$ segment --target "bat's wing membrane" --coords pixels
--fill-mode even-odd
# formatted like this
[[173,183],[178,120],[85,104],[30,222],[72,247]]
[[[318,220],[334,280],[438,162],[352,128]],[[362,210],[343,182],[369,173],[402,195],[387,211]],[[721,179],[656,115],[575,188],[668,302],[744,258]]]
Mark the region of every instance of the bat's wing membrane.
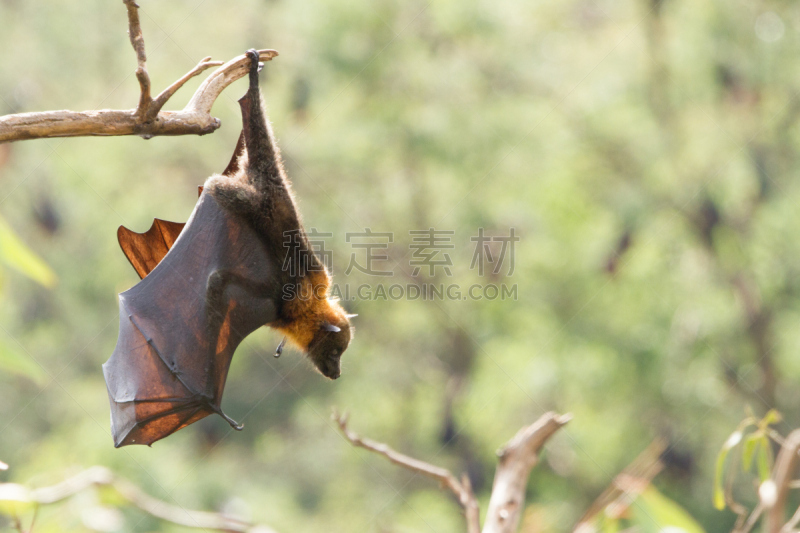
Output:
[[161,262],[137,285],[120,295],[120,334],[115,351],[103,367],[111,403],[112,427],[115,445],[150,444],[211,413],[218,413],[230,421],[221,411],[220,403],[232,355],[243,338],[259,327],[276,319],[279,294],[274,281],[277,265],[255,232],[245,220],[221,207],[211,195],[204,193],[182,232]]
[[242,158],[246,153],[244,129],[240,134],[233,154],[226,168],[221,175],[231,177],[241,169]]
[[191,395],[183,384],[173,377],[137,327],[131,317],[123,314],[126,310],[122,300],[120,300],[120,334],[118,345],[127,348],[123,355],[117,349],[103,368],[111,404],[111,421],[114,443],[117,447],[130,444],[149,444],[213,412],[197,402],[191,402]]
[[168,252],[186,224],[155,219],[150,229],[143,233],[137,233],[123,226],[119,226],[117,234],[120,246],[131,264],[142,279],[153,270]]

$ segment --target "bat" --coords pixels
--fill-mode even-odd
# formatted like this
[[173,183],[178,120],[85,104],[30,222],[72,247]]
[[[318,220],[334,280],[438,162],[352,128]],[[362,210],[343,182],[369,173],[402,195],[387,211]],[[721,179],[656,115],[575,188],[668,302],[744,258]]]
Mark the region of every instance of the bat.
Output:
[[243,338],[265,324],[279,331],[304,353],[324,376],[335,380],[341,373],[341,358],[351,339],[350,317],[336,300],[327,298],[332,278],[308,242],[263,105],[258,82],[259,52],[250,49],[249,91],[239,100],[244,126],[230,163],[222,174],[211,176],[200,189],[200,197],[186,225],[155,219],[151,229],[141,234],[120,226],[118,233],[119,244],[142,281],[119,295],[120,331],[116,348],[103,367],[111,408],[111,427],[115,447],[136,444],[149,445],[213,413],[219,414],[235,429],[243,428],[221,410],[221,400],[232,356]]

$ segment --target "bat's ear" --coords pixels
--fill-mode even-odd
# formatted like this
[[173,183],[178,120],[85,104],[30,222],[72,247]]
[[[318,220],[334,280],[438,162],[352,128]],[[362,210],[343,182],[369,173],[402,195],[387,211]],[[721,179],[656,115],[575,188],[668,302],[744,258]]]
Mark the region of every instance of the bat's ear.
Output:
[[321,327],[322,330],[330,332],[337,333],[341,331],[341,330],[342,329],[335,325],[331,324],[327,322],[324,322]]

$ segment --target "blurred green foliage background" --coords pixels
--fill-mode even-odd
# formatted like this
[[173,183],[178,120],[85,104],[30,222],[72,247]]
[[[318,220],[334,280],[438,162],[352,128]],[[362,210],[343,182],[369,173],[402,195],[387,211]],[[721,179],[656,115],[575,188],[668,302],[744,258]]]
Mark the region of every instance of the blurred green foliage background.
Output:
[[[293,351],[273,360],[278,335],[264,328],[245,341],[234,358],[222,406],[247,428],[234,433],[220,417],[210,417],[150,447],[113,448],[102,365],[114,348],[118,327],[117,294],[138,281],[115,241],[118,224],[143,232],[155,217],[184,222],[194,206],[197,185],[224,168],[239,133],[241,80],[225,91],[213,109],[223,128],[206,137],[52,139],[0,145],[0,211],[11,229],[58,275],[57,284],[45,268],[31,279],[12,269],[3,269],[0,322],[0,459],[11,467],[0,479],[41,487],[95,464],[106,465],[160,499],[188,508],[225,510],[285,531],[462,532],[457,504],[430,482],[347,445],[329,419],[332,405],[350,412],[353,429],[420,458],[469,474],[485,510],[498,447],[548,409],[573,413],[575,420],[552,441],[530,481],[523,531],[566,531],[619,471],[656,437],[667,438],[666,468],[654,485],[689,511],[710,532],[729,531],[735,515],[711,506],[714,457],[748,407],[761,416],[772,406],[784,414],[781,431],[800,425],[800,261],[800,182],[795,178],[800,156],[800,71],[792,67],[800,41],[800,5],[774,0],[573,0],[303,1],[139,1],[153,89],[159,91],[209,55],[225,61],[252,47],[280,50],[262,74],[262,87],[307,228],[330,233],[337,284],[502,283],[519,286],[517,301],[347,301],[344,307],[359,315],[340,381],[327,382]],[[138,87],[122,1],[51,2],[0,0],[0,114],[55,109],[131,108],[138,100]],[[410,276],[408,231],[431,228],[453,231],[452,276]],[[395,233],[384,266],[393,278],[343,275],[353,250],[344,235],[366,229]],[[514,274],[481,277],[469,268],[478,227],[500,234],[518,233]],[[35,531],[87,530],[86,514],[102,504],[88,496],[40,512]],[[124,531],[180,530],[128,508],[121,526]],[[178,93],[165,108],[182,108],[203,78],[202,74]],[[741,497],[752,504],[752,488]]]

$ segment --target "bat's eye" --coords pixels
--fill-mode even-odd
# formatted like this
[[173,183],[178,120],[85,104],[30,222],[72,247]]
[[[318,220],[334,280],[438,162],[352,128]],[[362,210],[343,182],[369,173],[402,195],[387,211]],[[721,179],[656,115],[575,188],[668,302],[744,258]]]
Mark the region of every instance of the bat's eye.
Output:
[[339,351],[338,349],[334,349],[332,352],[333,357],[334,356],[338,355]]

